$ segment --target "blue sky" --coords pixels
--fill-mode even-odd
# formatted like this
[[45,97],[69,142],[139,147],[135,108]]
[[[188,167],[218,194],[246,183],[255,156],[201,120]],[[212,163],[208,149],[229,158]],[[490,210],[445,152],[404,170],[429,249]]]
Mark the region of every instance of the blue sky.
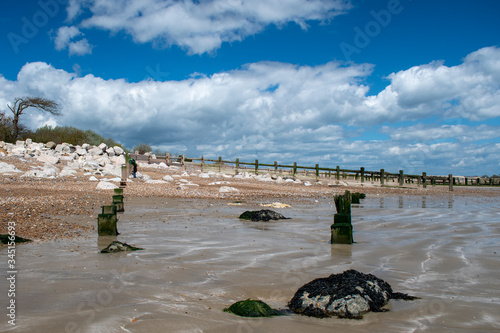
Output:
[[113,137],[128,148],[145,141],[156,148],[192,156],[205,156],[267,161],[292,162],[394,171],[401,169],[411,173],[482,175],[500,174],[500,75],[499,20],[500,2],[493,0],[464,1],[390,0],[355,1],[337,0],[238,1],[230,0],[195,1],[151,0],[29,0],[2,2],[0,14],[0,111],[7,113],[7,106],[16,96],[37,95],[53,99],[62,106],[63,116],[56,118],[33,111],[25,114],[24,122],[33,128],[45,125],[65,125],[94,130],[106,137]]

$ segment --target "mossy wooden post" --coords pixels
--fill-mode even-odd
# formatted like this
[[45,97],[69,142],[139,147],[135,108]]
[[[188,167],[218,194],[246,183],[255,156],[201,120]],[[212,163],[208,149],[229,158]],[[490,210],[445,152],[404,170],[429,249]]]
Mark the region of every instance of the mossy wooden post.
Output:
[[349,191],[346,191],[344,195],[335,195],[334,199],[337,212],[334,216],[334,222],[331,227],[331,244],[353,244],[353,230],[351,220],[351,195]]
[[319,178],[319,164],[317,164],[315,165],[316,175],[316,179],[318,182]]
[[383,185],[384,185],[385,171],[384,169],[380,169],[380,184]]
[[237,174],[239,171],[239,158],[236,158],[235,165],[236,170],[235,173]]
[[181,166],[185,166],[185,154],[182,154],[181,157]]
[[295,161],[293,164],[293,174],[294,178],[297,172],[297,164]]
[[257,158],[255,161],[255,174],[257,175],[258,173],[259,163]]
[[277,175],[278,171],[278,165],[277,161],[274,161],[274,171]]
[[338,166],[336,166],[336,180],[340,180],[340,167]]
[[454,179],[452,174],[449,174],[448,178],[449,180],[449,191],[453,191],[453,185]]
[[362,167],[360,169],[360,179],[361,183],[364,183],[365,179],[365,169],[366,168]]
[[404,184],[404,175],[403,170],[399,170],[399,176],[398,178],[399,182],[399,186],[403,186]]
[[219,156],[218,161],[219,173],[221,172],[222,168],[222,157]]
[[117,223],[116,206],[112,205],[102,206],[102,214],[98,214],[98,236],[114,236],[118,235],[117,227]]
[[423,188],[427,188],[427,179],[426,172],[423,172],[422,175],[422,184]]
[[123,212],[124,210],[124,208],[123,195],[119,194],[118,195],[114,194],[112,198],[112,203],[116,208],[116,212]]

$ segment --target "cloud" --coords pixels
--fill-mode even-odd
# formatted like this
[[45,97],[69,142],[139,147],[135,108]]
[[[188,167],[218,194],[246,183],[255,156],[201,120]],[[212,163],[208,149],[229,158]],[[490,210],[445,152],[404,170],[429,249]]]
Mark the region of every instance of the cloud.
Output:
[[[446,174],[457,168],[453,173],[469,171],[469,167],[482,168],[482,173],[497,173],[497,155],[500,147],[491,142],[498,138],[498,126],[485,122],[500,117],[498,105],[492,104],[499,94],[500,79],[497,48],[493,47],[472,52],[459,66],[446,67],[441,62],[418,66],[390,75],[390,84],[379,95],[368,95],[369,88],[365,83],[374,68],[368,64],[345,64],[333,62],[315,66],[301,66],[278,62],[260,62],[248,64],[240,68],[208,76],[199,74],[180,81],[161,81],[148,80],[132,83],[122,79],[107,80],[91,75],[81,77],[42,62],[28,63],[20,71],[16,81],[10,81],[0,76],[0,103],[7,104],[12,96],[35,95],[53,99],[61,105],[64,116],[56,118],[31,112],[22,120],[33,128],[49,122],[95,130],[106,137],[113,137],[129,147],[145,141],[154,146],[195,155],[235,157],[286,162],[317,161],[327,165],[338,165],[395,171],[399,169],[430,172],[429,166]],[[464,119],[485,121],[474,123]]]
[[92,46],[89,44],[88,40],[84,38],[74,41],[75,38],[83,36],[79,29],[73,26],[63,26],[58,29],[56,36],[54,40],[56,50],[60,51],[67,48],[69,51],[69,55],[80,55],[91,54],[92,50]]
[[[131,35],[137,43],[145,43],[151,42],[163,46],[177,45],[187,50],[192,54],[200,54],[213,51],[221,47],[222,43],[240,41],[247,37],[260,32],[267,26],[273,24],[279,27],[293,21],[306,30],[308,21],[325,21],[344,13],[351,8],[349,1],[343,0],[299,0],[277,1],[258,0],[248,1],[220,0],[209,1],[205,0],[200,1],[184,0],[179,1],[169,0],[71,0],[67,5],[68,22],[73,21],[83,28],[97,28],[114,32],[123,31]],[[85,11],[89,13],[86,18],[77,23],[76,19]]]

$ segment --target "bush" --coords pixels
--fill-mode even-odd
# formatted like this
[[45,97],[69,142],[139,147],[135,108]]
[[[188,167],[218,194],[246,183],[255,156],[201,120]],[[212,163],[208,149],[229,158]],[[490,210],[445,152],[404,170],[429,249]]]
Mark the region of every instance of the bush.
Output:
[[152,152],[152,147],[149,145],[145,143],[141,143],[133,148],[132,150],[135,154],[135,151],[138,151],[139,154],[145,154],[147,152]]
[[104,142],[108,146],[122,146],[110,138],[105,139],[100,135],[91,130],[87,130],[85,131],[74,127],[64,126],[50,127],[52,126],[45,126],[39,128],[31,134],[31,139],[35,142],[48,143],[46,142],[52,141],[58,143],[66,142],[75,145],[81,145],[85,143],[92,145],[98,145]]

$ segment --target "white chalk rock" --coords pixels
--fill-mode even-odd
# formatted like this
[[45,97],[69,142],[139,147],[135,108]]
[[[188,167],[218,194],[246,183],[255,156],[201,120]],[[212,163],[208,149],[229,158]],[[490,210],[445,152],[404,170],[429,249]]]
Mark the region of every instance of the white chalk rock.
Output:
[[168,169],[168,165],[167,167],[166,163],[162,162],[159,164],[158,165],[158,169],[164,169],[164,170]]
[[93,156],[98,156],[103,154],[103,150],[102,149],[98,147],[95,147],[91,149],[87,152]]
[[53,176],[53,177],[57,176],[57,175],[60,171],[59,169],[52,165],[47,163],[44,166],[43,172],[48,176]]
[[91,176],[89,179],[89,181],[99,181],[95,176]]
[[120,165],[120,166],[125,164],[126,163],[124,155],[119,155],[121,156],[115,156],[110,158],[110,160],[111,164],[116,165]]
[[10,154],[13,155],[20,156],[24,156],[26,154],[27,150],[24,146],[18,146],[16,145],[12,150],[11,148]]
[[107,145],[105,143],[101,143],[98,147],[99,148],[103,151],[105,151],[107,149]]
[[77,171],[71,168],[66,167],[60,172],[59,176],[62,177],[71,176],[75,176],[77,172]]
[[115,156],[115,152],[114,148],[110,147],[106,149],[106,154],[107,152],[108,156],[112,157]]
[[219,188],[219,193],[238,192],[239,192],[239,190],[233,187],[225,186],[223,186]]
[[200,173],[198,176],[198,177],[203,178],[210,178],[210,175],[207,173]]
[[80,148],[76,149],[75,153],[80,156],[83,156],[87,154],[87,150],[83,148]]
[[168,182],[169,181],[174,181],[174,178],[169,175],[167,175],[162,178],[163,180]]
[[312,184],[308,181],[307,181],[302,184],[305,186],[312,186]]
[[33,177],[40,178],[44,178],[48,176],[41,170],[37,169],[33,169],[26,172],[20,177],[27,177],[31,178]]
[[116,155],[121,155],[125,152],[124,151],[122,148],[118,146],[114,146],[113,148],[115,152]]
[[99,190],[109,190],[117,188],[120,188],[116,185],[105,181],[100,181],[97,185],[96,189]]
[[151,184],[166,184],[167,182],[163,180],[148,180],[144,183]]
[[49,163],[54,165],[60,162],[60,158],[52,155],[48,155],[44,154],[37,157],[37,160],[43,163]]

